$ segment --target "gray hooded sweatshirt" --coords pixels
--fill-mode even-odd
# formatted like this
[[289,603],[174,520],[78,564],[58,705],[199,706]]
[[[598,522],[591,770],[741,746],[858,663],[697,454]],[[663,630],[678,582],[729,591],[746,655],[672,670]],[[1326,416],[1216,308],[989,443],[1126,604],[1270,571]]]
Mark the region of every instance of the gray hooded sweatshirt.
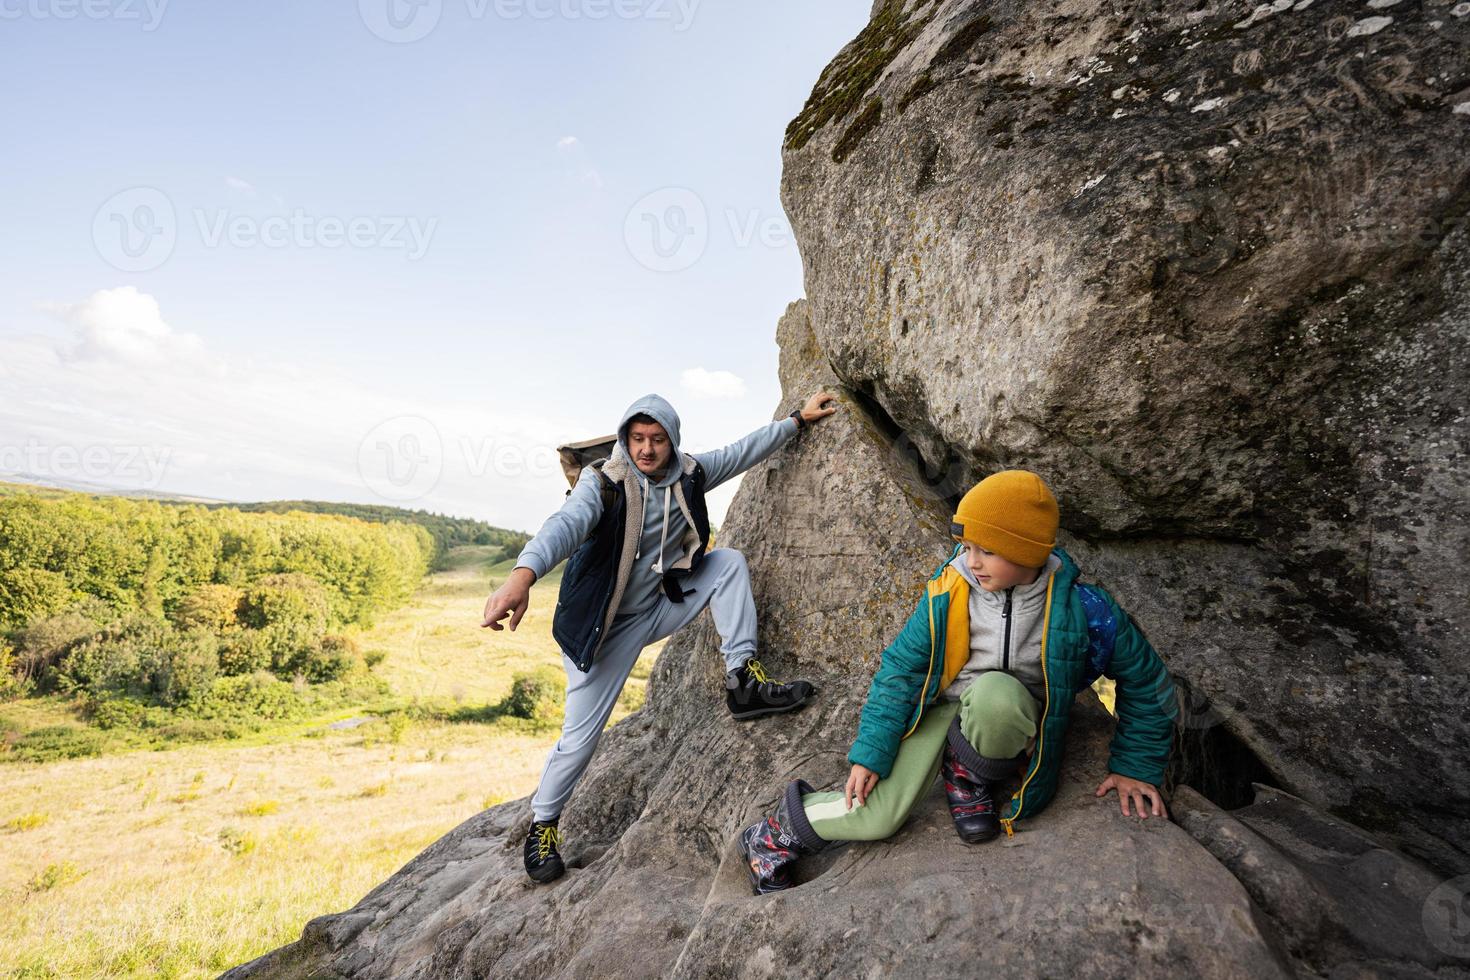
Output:
[[[704,453],[685,454],[680,451],[680,418],[668,401],[653,393],[630,404],[618,425],[616,455],[621,453],[642,485],[644,500],[643,524],[630,577],[618,605],[618,615],[643,613],[653,608],[662,594],[661,582],[663,571],[674,566],[685,553],[684,537],[691,527],[673,491],[689,458],[703,465],[707,492],[766,458],[799,431],[792,418],[771,422],[730,445]],[[583,468],[577,483],[559,511],[550,517],[519,555],[516,567],[527,567],[540,579],[584,542],[596,526],[602,514],[600,478],[591,466]],[[655,419],[668,434],[672,451],[670,461],[661,477],[647,477],[632,464],[626,438],[631,418],[640,413]]]
[[[1011,588],[1010,640],[1007,672],[1018,678],[1038,701],[1045,700],[1045,687],[1040,658],[1045,602],[1049,579],[1062,565],[1058,556],[1052,552],[1034,583]],[[943,693],[942,698],[956,700],[982,672],[1003,669],[1006,619],[1003,615],[1007,592],[990,592],[981,587],[971,571],[962,552],[950,562],[970,585],[968,606],[970,630],[970,657],[954,681]]]

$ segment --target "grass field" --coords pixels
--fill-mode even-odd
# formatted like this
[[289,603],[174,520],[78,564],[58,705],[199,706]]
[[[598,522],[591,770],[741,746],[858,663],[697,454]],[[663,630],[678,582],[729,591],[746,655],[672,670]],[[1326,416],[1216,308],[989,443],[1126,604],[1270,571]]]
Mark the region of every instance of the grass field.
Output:
[[[479,628],[483,600],[511,565],[486,566],[491,548],[457,548],[446,568],[430,577],[412,602],[357,637],[363,648],[389,651],[378,671],[394,691],[393,699],[232,741],[49,762],[0,764],[0,897],[9,913],[0,919],[0,977],[207,977],[298,937],[308,918],[346,908],[451,827],[487,807],[531,792],[557,726],[507,719],[494,722],[413,722],[403,708],[426,703],[472,708],[496,702],[509,690],[513,673],[561,664],[549,631],[557,576],[536,584],[531,610],[514,635]],[[5,725],[53,724],[68,709],[53,699],[6,704]],[[639,704],[656,649],[650,647],[635,669],[613,724]]]

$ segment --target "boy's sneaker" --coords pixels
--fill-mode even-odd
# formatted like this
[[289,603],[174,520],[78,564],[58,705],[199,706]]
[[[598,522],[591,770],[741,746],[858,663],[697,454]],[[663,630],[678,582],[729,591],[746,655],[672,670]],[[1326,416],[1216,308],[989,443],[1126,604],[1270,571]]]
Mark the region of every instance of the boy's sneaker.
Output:
[[812,792],[812,787],[803,780],[795,780],[786,787],[775,815],[764,819],[745,829],[739,837],[739,846],[750,876],[753,892],[757,895],[788,889],[793,885],[790,875],[790,867],[801,855],[818,853],[828,844],[814,832],[807,821],[802,803],[803,795]]
[[967,843],[981,843],[992,839],[998,835],[1001,829],[990,782],[977,776],[959,760],[954,749],[946,743],[941,768],[950,812],[958,835]]
[[798,857],[797,843],[783,832],[775,817],[768,817],[745,829],[740,835],[739,846],[749,872],[753,891],[758,895],[787,889],[792,886],[789,867]]
[[546,822],[533,820],[524,847],[524,865],[527,873],[536,883],[548,883],[562,876],[566,869],[557,848],[562,838],[556,820]]
[[800,680],[787,684],[778,683],[768,676],[760,662],[752,659],[737,669],[726,673],[727,705],[734,718],[742,720],[795,710],[803,706],[817,691],[808,681]]

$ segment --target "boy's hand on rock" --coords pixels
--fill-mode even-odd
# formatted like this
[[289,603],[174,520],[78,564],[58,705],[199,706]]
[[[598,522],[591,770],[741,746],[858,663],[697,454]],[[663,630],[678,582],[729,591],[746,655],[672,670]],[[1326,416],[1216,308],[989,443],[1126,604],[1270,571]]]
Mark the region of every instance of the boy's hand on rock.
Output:
[[836,396],[828,391],[819,391],[808,399],[801,410],[801,414],[804,422],[811,424],[835,413],[837,409],[835,402]]
[[855,796],[860,805],[865,805],[867,796],[877,784],[880,778],[876,773],[861,765],[855,764],[852,768],[845,789],[845,794],[847,809],[851,810]]
[[516,567],[506,580],[487,600],[484,608],[482,628],[487,626],[496,631],[501,631],[506,627],[500,621],[510,615],[509,628],[515,630],[528,608],[530,587],[535,582],[535,574],[528,567]]
[[1158,789],[1152,784],[1116,774],[1109,774],[1096,790],[1096,796],[1102,797],[1111,789],[1117,789],[1122,815],[1130,815],[1129,803],[1131,799],[1139,817],[1146,819],[1149,815],[1146,802],[1151,801],[1153,815],[1167,818],[1168,814]]

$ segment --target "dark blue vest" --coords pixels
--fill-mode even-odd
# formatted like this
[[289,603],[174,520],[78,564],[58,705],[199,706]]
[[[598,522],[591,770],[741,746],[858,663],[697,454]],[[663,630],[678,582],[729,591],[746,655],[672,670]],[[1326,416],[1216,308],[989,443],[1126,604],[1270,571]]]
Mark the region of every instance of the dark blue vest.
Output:
[[[622,556],[628,508],[624,487],[607,479],[597,463],[598,476],[602,482],[603,511],[599,521],[589,538],[570,556],[563,571],[553,625],[553,635],[564,654],[584,672],[590,669],[601,642]],[[670,602],[683,602],[685,593],[677,580],[697,568],[704,557],[709,537],[709,524],[702,466],[696,463],[693,470],[679,481],[700,542],[688,570],[668,570],[663,574],[662,586]],[[679,465],[677,456],[669,465]]]

